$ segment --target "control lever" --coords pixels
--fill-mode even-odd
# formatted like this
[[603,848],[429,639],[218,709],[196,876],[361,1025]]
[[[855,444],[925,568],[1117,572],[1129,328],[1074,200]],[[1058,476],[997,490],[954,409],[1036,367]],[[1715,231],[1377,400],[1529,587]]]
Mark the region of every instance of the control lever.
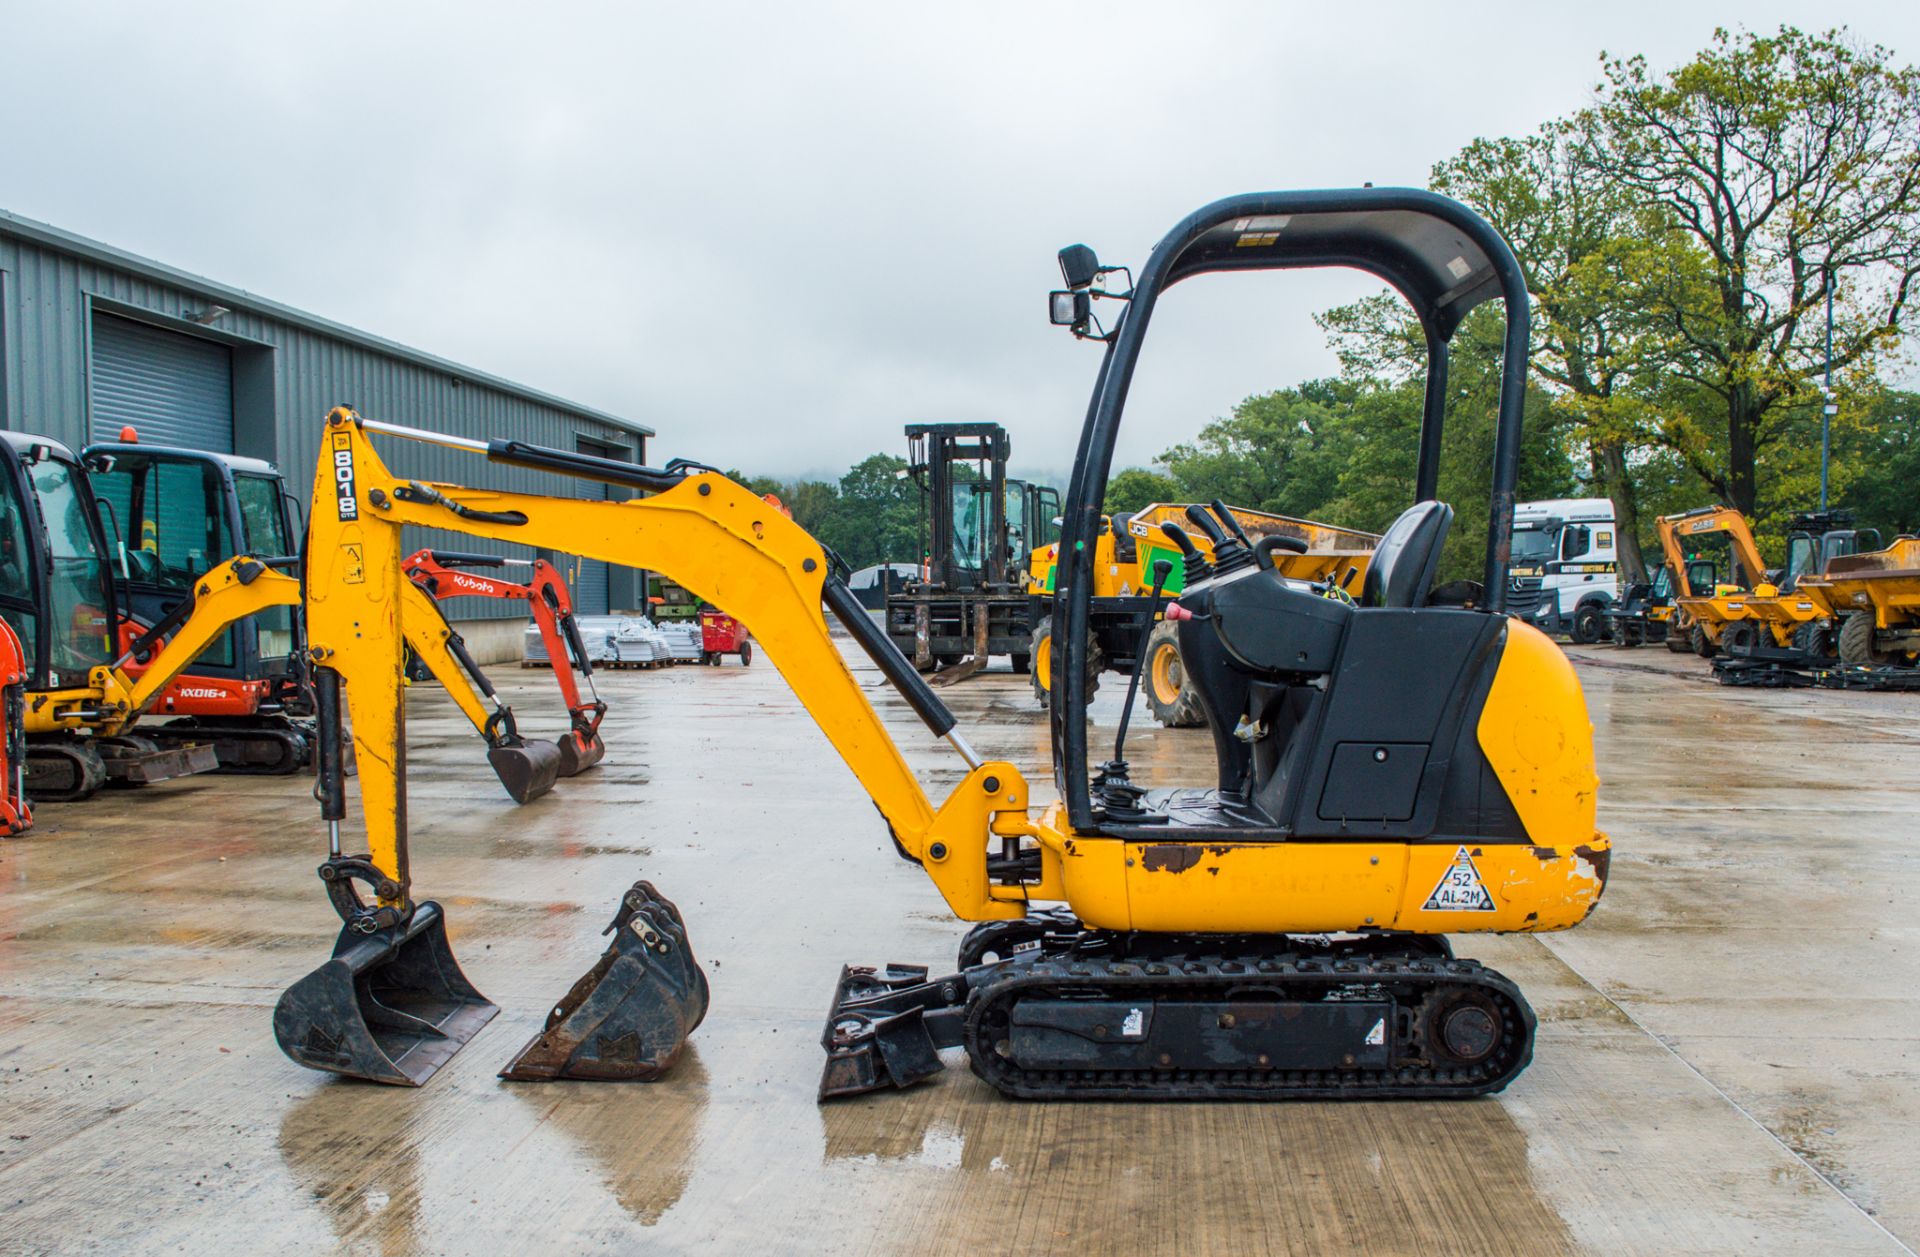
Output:
[[1204,506],[1196,504],[1186,507],[1185,515],[1205,533],[1217,551],[1227,542],[1227,534]]
[[1163,521],[1160,526],[1161,530],[1181,551],[1184,560],[1185,584],[1189,586],[1210,577],[1212,573],[1211,565],[1192,540],[1188,533],[1173,521]]
[[1212,511],[1244,546],[1252,550],[1254,544],[1237,519],[1221,499],[1214,499],[1209,504]]
[[1297,538],[1279,534],[1269,534],[1264,536],[1253,547],[1256,565],[1263,570],[1273,571],[1276,566],[1273,552],[1282,550],[1295,554],[1305,554],[1308,549],[1308,544]]
[[1131,715],[1147,660],[1149,643],[1158,615],[1161,595],[1174,567],[1169,560],[1161,559],[1152,564],[1153,579],[1144,622],[1115,741],[1113,758],[1102,766],[1095,785],[1108,818],[1124,821],[1162,820],[1164,817],[1152,817],[1139,806],[1145,790],[1130,783],[1128,763],[1124,757],[1124,747]]
[[[1187,508],[1186,515],[1207,534],[1214,547],[1213,566],[1217,574],[1232,571],[1248,566],[1254,561],[1251,548],[1229,534],[1206,507],[1195,504]],[[1224,514],[1222,518],[1231,520],[1231,514]]]

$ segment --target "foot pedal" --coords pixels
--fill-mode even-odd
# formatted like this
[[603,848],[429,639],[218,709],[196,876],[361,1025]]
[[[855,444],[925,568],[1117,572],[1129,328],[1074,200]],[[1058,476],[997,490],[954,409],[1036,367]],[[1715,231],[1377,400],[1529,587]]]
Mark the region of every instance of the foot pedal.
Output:
[[644,880],[629,888],[607,932],[615,937],[601,957],[549,1014],[544,1028],[498,1076],[510,1080],[651,1080],[665,1073],[679,1059],[688,1037],[703,1019],[709,1003],[709,985],[690,949],[679,910]]

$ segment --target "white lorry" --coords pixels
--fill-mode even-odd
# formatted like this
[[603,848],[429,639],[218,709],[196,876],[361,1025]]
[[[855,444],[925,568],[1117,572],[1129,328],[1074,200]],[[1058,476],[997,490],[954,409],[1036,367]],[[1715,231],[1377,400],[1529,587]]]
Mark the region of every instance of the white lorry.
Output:
[[1606,498],[1582,498],[1516,503],[1508,573],[1507,612],[1546,632],[1563,634],[1580,645],[1600,640],[1606,633],[1605,610],[1622,596],[1617,558],[1619,541],[1612,502]]

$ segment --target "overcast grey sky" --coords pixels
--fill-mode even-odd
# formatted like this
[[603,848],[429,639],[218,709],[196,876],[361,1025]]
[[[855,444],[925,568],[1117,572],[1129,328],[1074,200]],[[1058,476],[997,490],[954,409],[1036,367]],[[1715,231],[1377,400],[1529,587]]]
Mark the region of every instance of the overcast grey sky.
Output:
[[[873,450],[901,452],[906,421],[998,419],[1014,431],[1016,460],[1036,471],[1067,468],[1098,354],[1044,321],[1057,246],[1083,239],[1110,261],[1137,263],[1171,223],[1208,199],[1257,188],[1423,183],[1430,165],[1479,135],[1522,133],[1588,99],[1602,48],[1673,65],[1706,44],[1716,24],[1850,26],[1856,36],[1920,60],[1920,3],[1896,3],[1545,3],[761,5],[0,3],[0,206],[657,427],[659,452],[772,473],[835,471]],[[1311,313],[1376,287],[1346,274],[1219,278],[1178,289],[1161,306],[1120,453],[1142,462],[1248,395],[1334,369]]]

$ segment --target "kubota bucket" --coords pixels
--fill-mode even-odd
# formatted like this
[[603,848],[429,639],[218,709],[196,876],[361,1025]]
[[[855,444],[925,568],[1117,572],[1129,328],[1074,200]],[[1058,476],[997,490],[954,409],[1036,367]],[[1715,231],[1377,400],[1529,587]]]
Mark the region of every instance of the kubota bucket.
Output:
[[420,1086],[499,1012],[466,978],[451,953],[439,904],[429,901],[417,905],[409,922],[366,934],[343,928],[331,959],[282,993],[274,1014],[274,1029],[279,1046],[292,1060],[312,1068],[394,1085]]
[[516,1081],[569,1080],[653,1080],[673,1066],[708,1007],[709,984],[688,946],[684,924],[676,907],[643,880],[629,889],[608,931],[615,937],[602,956],[550,1013],[543,1031],[524,1047],[499,1077]]
[[571,777],[599,763],[605,757],[606,745],[595,730],[576,728],[560,739],[558,745],[560,757],[558,771],[560,776]]

